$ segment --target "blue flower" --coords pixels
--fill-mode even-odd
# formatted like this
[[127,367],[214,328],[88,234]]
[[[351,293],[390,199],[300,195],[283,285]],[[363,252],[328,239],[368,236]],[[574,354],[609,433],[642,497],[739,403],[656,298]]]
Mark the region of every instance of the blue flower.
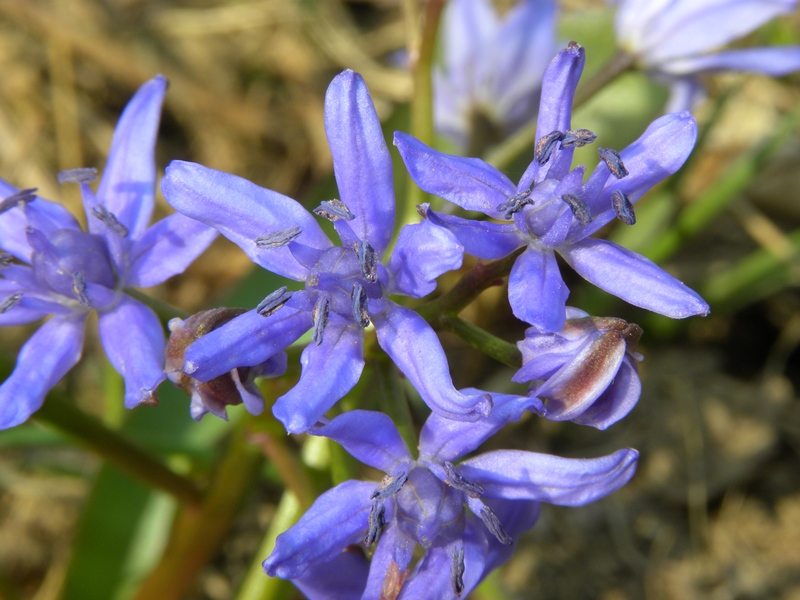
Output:
[[363,350],[364,328],[374,323],[378,342],[415,386],[432,409],[452,417],[474,419],[490,410],[490,396],[460,394],[453,386],[444,352],[435,333],[418,314],[387,299],[392,292],[420,298],[434,290],[436,276],[460,266],[463,248],[451,233],[425,222],[403,228],[387,265],[381,263],[393,229],[395,208],[391,160],[372,101],[362,77],[348,70],[333,79],[325,100],[325,124],[341,199],[325,201],[313,212],[332,221],[342,245],[333,245],[313,216],[292,199],[235,176],[190,163],[172,162],[161,185],[167,201],[180,212],[213,226],[238,245],[258,265],[277,274],[305,283],[305,289],[292,293],[282,288],[268,295],[260,305],[193,343],[187,350],[184,372],[203,382],[239,367],[259,365],[312,329],[312,341],[301,354],[302,374],[297,385],[274,404],[273,411],[291,433],[301,433],[315,424],[329,408],[358,382],[364,365]]
[[655,78],[668,84],[672,90],[667,110],[673,112],[691,109],[703,95],[703,89],[696,75],[706,72],[724,70],[752,71],[772,76],[781,76],[800,69],[800,46],[737,49],[722,52],[716,49],[747,34],[777,16],[791,13],[797,9],[798,0],[675,0],[668,2],[655,2],[651,0],[608,0],[618,6],[615,25],[617,37],[622,48],[636,59]]
[[85,233],[73,216],[61,206],[35,196],[35,190],[18,190],[0,180],[0,195],[5,198],[0,205],[0,325],[20,325],[51,316],[21,349],[14,372],[0,387],[0,427],[7,428],[22,423],[41,406],[47,393],[81,357],[86,317],[92,309],[98,310],[100,337],[109,359],[125,380],[125,404],[127,408],[155,402],[155,389],[165,377],[163,372],[165,339],[160,321],[149,308],[122,292],[125,286],[151,287],[184,270],[214,239],[216,231],[177,213],[148,228],[153,208],[156,176],[154,153],[161,108],[167,84],[160,76],[143,85],[128,104],[116,128],[105,172],[95,197],[87,182],[94,178],[94,169],[79,169],[62,173],[59,180],[80,182],[89,230]]
[[514,315],[544,331],[557,332],[565,325],[565,305],[569,292],[560,275],[554,252],[558,252],[579,274],[597,286],[637,306],[675,318],[708,314],[708,306],[698,295],[650,261],[612,243],[588,237],[616,217],[631,225],[635,220],[633,205],[648,189],[681,167],[694,146],[698,128],[689,112],[667,115],[654,121],[641,137],[620,153],[600,147],[601,163],[584,183],[584,166],[570,170],[574,148],[592,142],[596,136],[586,129],[571,130],[571,103],[584,63],[584,50],[573,42],[553,59],[545,74],[537,127],[538,140],[535,156],[517,186],[495,168],[478,159],[453,156],[438,152],[408,135],[396,131],[394,140],[412,178],[422,189],[450,201],[467,210],[480,211],[492,219],[512,222],[477,221],[436,213],[426,206],[421,207],[428,220],[453,232],[469,254],[485,259],[498,259],[521,247],[525,247],[509,275],[509,298]]
[[[497,396],[491,416],[472,423],[447,420],[433,413],[421,431],[418,458],[413,458],[389,416],[367,411],[353,410],[309,431],[313,434],[330,437],[363,463],[387,473],[381,483],[349,480],[320,496],[298,523],[277,538],[275,549],[262,565],[269,575],[291,579],[310,599],[451,598],[467,595],[486,575],[511,556],[516,537],[536,523],[541,502],[570,506],[585,505],[620,488],[634,475],[638,452],[628,448],[597,459],[569,459],[523,451],[505,450],[493,451],[453,464],[485,441],[509,421],[518,419],[527,404],[517,397]],[[363,542],[368,547],[375,546],[370,563],[356,545]],[[424,548],[424,556],[412,565],[412,555],[416,546]]]
[[511,133],[535,116],[543,74],[547,65],[558,49],[556,39],[556,3],[552,0],[522,0],[500,18],[490,0],[453,0],[445,10],[442,22],[443,33],[442,64],[434,70],[434,119],[437,130],[463,149],[468,147],[476,120],[484,119],[504,134]]
[[517,344],[523,356],[523,365],[512,380],[520,383],[533,381],[528,394],[544,401],[546,412],[541,415],[550,420],[559,421],[569,420],[601,429],[605,429],[625,416],[635,405],[641,393],[641,383],[638,376],[637,362],[643,357],[635,350],[642,333],[641,327],[618,318],[606,318],[590,317],[587,313],[567,306],[567,321],[563,329],[557,333],[545,333],[531,327],[527,330],[525,339]]

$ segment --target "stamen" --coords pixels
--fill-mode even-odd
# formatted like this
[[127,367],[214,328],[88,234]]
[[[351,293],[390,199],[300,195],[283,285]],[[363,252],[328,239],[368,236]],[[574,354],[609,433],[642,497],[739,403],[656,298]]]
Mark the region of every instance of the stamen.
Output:
[[393,477],[389,475],[385,476],[381,482],[381,484],[372,494],[370,498],[383,500],[399,492],[407,480],[408,478],[406,472],[403,471]]
[[467,480],[457,473],[453,464],[448,461],[444,461],[444,467],[446,474],[446,484],[465,493],[472,498],[478,498],[484,493],[484,489],[479,485]]
[[35,199],[35,193],[38,188],[29,188],[20,190],[0,201],[0,214],[2,214],[18,205],[27,203]]
[[368,521],[368,530],[364,540],[365,545],[369,547],[376,543],[385,524],[385,507],[382,499],[374,499],[372,503]]
[[364,288],[358,283],[354,283],[353,286],[351,296],[351,307],[354,319],[362,328],[366,328],[370,323],[369,316],[367,310],[367,297]]
[[540,164],[545,164],[549,159],[556,146],[564,137],[564,133],[556,130],[540,138],[536,145],[534,157]]
[[464,589],[463,577],[465,570],[465,563],[464,561],[465,551],[463,546],[457,549],[453,549],[452,554],[452,560],[450,573],[451,575],[451,583],[453,591],[457,597],[460,597]]
[[499,204],[496,208],[497,211],[506,211],[504,215],[504,219],[511,219],[513,215],[523,209],[523,207],[534,202],[532,198],[530,197],[531,189],[527,189],[514,195],[505,202]]
[[582,128],[577,130],[569,130],[565,133],[564,138],[561,143],[562,148],[574,146],[575,147],[582,147],[595,141],[597,137],[595,133],[587,129]]
[[321,202],[320,206],[313,210],[314,213],[333,222],[343,219],[348,221],[354,219],[355,217],[344,203],[338,199],[333,199]]
[[282,286],[265,297],[256,307],[256,312],[262,316],[266,317],[270,316],[285,305],[292,296],[292,292],[287,291],[286,286]]
[[562,194],[562,199],[569,207],[575,217],[582,225],[586,225],[592,221],[592,216],[590,210],[584,201],[574,194]]
[[92,167],[93,168],[79,168],[62,171],[58,173],[57,177],[59,184],[70,183],[89,183],[93,181],[97,178],[97,173],[96,169]]
[[282,247],[287,245],[295,239],[302,233],[302,229],[298,226],[293,226],[293,227],[275,232],[271,234],[261,235],[255,239],[255,243],[259,249],[273,249]]
[[7,268],[12,262],[14,257],[10,254],[5,252],[0,251],[0,270]]
[[93,206],[91,210],[94,217],[96,218],[104,224],[120,238],[126,238],[129,232],[128,228],[118,220],[116,216],[101,205]]
[[480,517],[489,530],[497,539],[501,543],[505,545],[510,545],[513,543],[513,539],[504,531],[497,516],[491,508],[485,505],[484,505],[480,512]]
[[323,341],[323,333],[328,323],[329,311],[329,300],[327,296],[320,296],[317,301],[312,312],[313,327],[312,336],[312,340],[318,347]]
[[16,306],[21,300],[23,295],[19,292],[17,292],[8,297],[0,303],[0,314],[5,314]]
[[361,269],[362,275],[366,280],[373,283],[377,281],[377,256],[374,250],[368,242],[362,241],[353,244],[353,248],[357,255]]
[[612,193],[611,199],[613,208],[618,219],[630,226],[636,223],[636,219],[633,206],[627,197],[625,193],[620,190],[617,190]]
[[619,154],[614,150],[606,148],[598,148],[598,154],[613,175],[618,179],[628,176],[629,174],[623,163]]
[[72,289],[81,305],[89,306],[89,299],[86,293],[86,286],[83,271],[79,271],[73,275]]

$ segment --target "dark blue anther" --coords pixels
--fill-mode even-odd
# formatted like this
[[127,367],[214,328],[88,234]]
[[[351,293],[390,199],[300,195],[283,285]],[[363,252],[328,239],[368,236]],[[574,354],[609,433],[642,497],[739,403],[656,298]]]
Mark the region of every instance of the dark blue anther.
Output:
[[59,183],[89,183],[93,181],[97,178],[97,173],[96,169],[92,167],[93,168],[79,168],[62,171],[58,173],[57,178]]
[[623,163],[619,154],[614,150],[606,148],[598,148],[598,154],[613,175],[618,179],[628,176],[629,174]]
[[574,146],[575,147],[582,147],[595,141],[597,137],[595,133],[587,129],[582,128],[577,130],[568,130],[565,134],[560,146],[563,148]]
[[0,270],[7,268],[12,262],[14,257],[10,254],[5,252],[0,251]]
[[577,196],[573,194],[562,194],[562,199],[569,207],[575,217],[582,225],[586,225],[592,221],[592,217],[591,212],[586,203]]
[[377,256],[374,250],[368,242],[360,241],[353,244],[353,248],[357,255],[362,274],[365,279],[372,283],[377,282]]
[[527,189],[514,195],[506,201],[500,204],[495,209],[500,212],[505,211],[504,218],[507,219],[511,219],[513,215],[521,210],[527,205],[533,203],[531,196],[530,198],[531,189]]
[[18,292],[11,295],[1,302],[0,303],[0,314],[4,314],[12,309],[21,301],[22,297],[22,293]]
[[92,215],[104,224],[120,238],[126,238],[129,232],[128,228],[118,220],[116,216],[101,205],[98,205],[91,208]]
[[89,299],[86,293],[86,286],[83,271],[78,271],[72,275],[72,289],[79,301],[81,305],[88,306],[89,304]]
[[364,540],[365,545],[369,547],[376,543],[385,524],[385,507],[382,499],[374,499],[372,503],[368,521],[368,530]]
[[35,193],[38,188],[30,188],[26,189],[20,190],[0,201],[0,215],[11,209],[21,204],[24,204],[35,199]]
[[536,145],[534,157],[541,164],[545,164],[549,159],[556,146],[564,137],[564,133],[559,131],[553,131],[539,139]]
[[465,570],[465,563],[464,559],[465,555],[465,551],[463,546],[452,550],[452,559],[450,572],[451,576],[451,584],[454,594],[459,598],[464,589],[463,577]]
[[456,489],[465,493],[472,498],[478,498],[484,493],[484,489],[479,485],[467,480],[457,473],[453,464],[448,461],[443,462],[446,475],[446,484]]
[[501,543],[505,545],[510,545],[513,543],[513,539],[505,532],[497,516],[491,508],[485,505],[481,508],[479,516],[489,530],[497,539]]
[[323,295],[318,298],[315,304],[312,314],[313,327],[312,336],[312,340],[318,347],[323,341],[323,333],[328,323],[329,311],[329,300],[327,296]]
[[351,307],[353,316],[355,320],[362,328],[366,328],[370,323],[370,321],[367,309],[367,296],[363,287],[358,283],[354,283],[351,294]]
[[292,296],[292,292],[287,291],[286,286],[282,286],[270,294],[261,301],[256,308],[256,312],[262,316],[268,317],[285,305]]
[[273,249],[282,247],[287,245],[295,239],[302,233],[302,229],[298,226],[294,226],[287,229],[282,230],[269,234],[259,236],[254,240],[257,247],[261,249]]
[[636,219],[633,206],[627,197],[625,193],[620,190],[616,190],[612,194],[611,198],[612,206],[618,219],[619,219],[627,225],[632,225],[636,223]]
[[335,199],[324,201],[322,201],[319,207],[315,208],[313,212],[318,215],[331,221],[346,220],[353,220],[355,217],[348,208],[341,200]]
[[394,476],[387,475],[383,479],[380,486],[374,491],[370,497],[373,500],[377,498],[383,500],[399,492],[407,480],[408,477],[405,471],[402,471]]

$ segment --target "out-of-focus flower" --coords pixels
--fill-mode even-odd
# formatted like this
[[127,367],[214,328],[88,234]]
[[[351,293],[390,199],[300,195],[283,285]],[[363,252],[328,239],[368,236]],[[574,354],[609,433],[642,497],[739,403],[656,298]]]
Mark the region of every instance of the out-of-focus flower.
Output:
[[244,404],[249,413],[256,415],[261,414],[264,408],[264,399],[254,381],[256,377],[278,377],[286,371],[287,359],[285,352],[280,352],[261,364],[250,367],[233,368],[229,372],[205,382],[201,382],[183,372],[184,356],[185,350],[191,343],[228,322],[246,311],[242,309],[224,308],[217,308],[195,314],[184,320],[176,318],[169,321],[170,335],[165,352],[166,362],[165,371],[170,380],[184,390],[191,398],[190,413],[193,419],[198,421],[208,412],[227,421],[226,406]]
[[545,74],[537,127],[536,155],[517,186],[498,170],[479,159],[458,157],[441,153],[398,131],[394,141],[414,181],[424,190],[450,201],[465,209],[481,212],[493,219],[511,221],[507,223],[469,220],[450,215],[436,214],[425,204],[420,208],[428,220],[453,232],[468,253],[483,259],[498,259],[521,247],[526,247],[515,263],[509,277],[509,299],[514,315],[544,331],[557,332],[565,326],[568,290],[561,277],[554,253],[558,252],[580,275],[599,287],[635,305],[675,318],[708,314],[708,305],[692,290],[647,259],[610,242],[589,236],[616,217],[628,224],[635,222],[633,204],[651,187],[679,169],[693,148],[697,133],[696,123],[688,112],[666,115],[653,122],[639,139],[619,153],[600,147],[601,162],[584,184],[584,166],[570,170],[574,148],[592,142],[596,136],[586,129],[571,130],[571,103],[584,63],[584,49],[573,42],[553,59]]
[[[389,416],[356,409],[309,431],[335,440],[361,462],[387,473],[381,483],[349,480],[319,497],[297,524],[277,538],[275,549],[263,564],[268,575],[291,579],[311,600],[355,598],[448,599],[467,595],[485,576],[511,556],[515,538],[536,523],[540,502],[571,506],[585,505],[622,487],[634,474],[639,453],[628,448],[597,459],[567,459],[543,454],[509,450],[493,451],[453,464],[498,431],[506,422],[517,419],[526,406],[519,397],[495,396],[495,411],[488,417],[472,423],[454,421],[432,414],[421,431],[418,458],[414,459]],[[357,545],[362,543],[376,547],[369,564]],[[412,565],[412,555],[417,544],[424,549],[424,556]]]
[[341,199],[325,201],[313,212],[332,221],[343,245],[333,245],[312,214],[292,199],[235,176],[190,163],[172,162],[161,185],[166,199],[176,210],[215,227],[240,246],[255,263],[270,271],[305,283],[305,290],[291,293],[284,287],[267,296],[259,306],[198,340],[186,350],[185,373],[205,382],[237,367],[259,365],[312,329],[312,341],[302,353],[302,375],[297,385],[277,401],[272,410],[290,432],[299,433],[314,425],[330,407],[357,383],[363,368],[363,331],[372,321],[380,345],[415,386],[432,409],[455,418],[476,419],[491,408],[490,395],[466,395],[454,390],[445,355],[436,334],[418,314],[387,299],[393,292],[420,298],[435,289],[435,277],[461,265],[463,248],[450,232],[425,222],[404,228],[385,267],[381,262],[393,229],[395,208],[391,161],[372,101],[362,77],[348,70],[333,79],[325,100],[325,125],[334,163],[334,171]]
[[703,97],[703,88],[695,75],[706,72],[728,70],[750,71],[773,76],[782,76],[800,69],[800,46],[736,49],[718,52],[717,49],[747,34],[775,17],[796,11],[798,4],[796,0],[607,0],[618,7],[615,25],[617,38],[622,48],[636,59],[642,67],[671,88],[671,96],[666,112],[676,112],[690,109]]
[[643,330],[637,325],[628,323],[621,319],[592,317],[577,309],[567,306],[567,320],[563,329],[556,333],[544,333],[532,327],[526,330],[526,339],[517,343],[523,357],[523,365],[512,380],[520,383],[533,381],[528,394],[544,401],[546,410],[545,417],[555,421],[571,420],[577,423],[605,429],[625,416],[635,405],[642,391],[636,363],[643,359],[636,349]]
[[85,320],[92,308],[98,310],[100,338],[110,361],[125,380],[125,407],[156,402],[155,389],[165,377],[163,370],[165,339],[161,324],[151,309],[124,293],[123,287],[151,287],[184,270],[213,240],[217,231],[177,213],[148,228],[154,201],[156,171],[154,153],[162,102],[168,84],[159,76],[141,87],[126,107],[117,126],[105,170],[96,195],[87,184],[94,179],[94,169],[78,169],[61,173],[58,180],[80,183],[89,231],[85,233],[71,214],[61,206],[35,196],[35,190],[18,190],[1,180],[0,246],[3,250],[0,273],[0,325],[19,325],[51,316],[23,346],[12,374],[0,387],[0,427],[7,428],[23,422],[41,406],[48,391],[78,362],[82,351]]
[[497,141],[497,137],[508,135],[535,116],[543,74],[547,65],[558,50],[556,39],[556,3],[552,0],[521,0],[501,18],[490,0],[454,0],[448,4],[443,17],[442,64],[434,69],[434,119],[437,130],[464,150],[479,143]]

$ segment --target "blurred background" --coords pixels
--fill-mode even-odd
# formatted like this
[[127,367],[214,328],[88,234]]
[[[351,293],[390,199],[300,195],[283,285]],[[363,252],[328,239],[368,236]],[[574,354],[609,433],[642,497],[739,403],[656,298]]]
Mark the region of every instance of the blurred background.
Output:
[[[710,301],[712,315],[682,323],[656,318],[597,291],[565,268],[572,304],[597,315],[619,316],[643,326],[642,398],[630,416],[606,431],[527,418],[487,445],[592,457],[629,445],[641,450],[640,471],[627,488],[580,510],[545,506],[539,524],[523,538],[515,557],[473,594],[473,598],[732,599],[800,600],[800,207],[800,79],[728,74],[708,78],[709,98],[696,112],[702,140],[685,170],[637,205],[638,226],[625,231],[609,228],[604,234],[656,260]],[[254,0],[203,2],[112,0],[0,0],[0,177],[19,187],[38,187],[40,195],[63,203],[83,218],[77,186],[58,186],[55,175],[62,169],[104,165],[116,120],[138,86],[159,72],[170,80],[157,151],[159,170],[173,159],[191,160],[244,177],[313,206],[336,195],[323,123],[323,97],[332,76],[349,67],[365,76],[389,140],[394,129],[408,130],[412,79],[404,67],[406,47],[415,34],[408,12],[415,0]],[[280,454],[266,437],[243,432],[244,409],[231,409],[231,424],[207,416],[199,425],[188,419],[188,399],[166,383],[159,408],[142,407],[126,414],[118,401],[121,383],[100,349],[95,327],[90,326],[83,360],[55,390],[165,459],[173,469],[205,481],[234,480],[212,505],[193,512],[123,474],[52,429],[35,422],[0,433],[0,599],[186,598],[215,600],[296,597],[291,585],[249,593],[267,530],[281,512]],[[226,240],[219,240],[189,270],[151,293],[191,313],[217,304],[252,307],[279,284]],[[601,92],[574,115],[573,126],[595,130],[604,147],[623,148],[660,114],[667,93],[640,73],[630,73]],[[559,33],[586,46],[588,74],[614,55],[613,12],[600,0],[563,0]],[[455,384],[502,391],[513,372],[443,332]],[[525,326],[510,315],[501,288],[492,288],[464,312],[466,317],[511,342],[523,338]],[[800,13],[774,21],[742,40],[742,45],[800,44]],[[0,329],[0,376],[6,377],[31,327]],[[305,461],[319,471],[340,455],[328,447]],[[398,199],[410,185],[394,152]],[[208,546],[192,554],[191,531],[207,534]],[[592,167],[597,155],[584,148],[576,158]],[[264,390],[273,399],[287,383],[270,382]],[[515,180],[529,161],[525,158],[506,171]],[[460,274],[444,275],[439,285],[446,290]],[[171,211],[160,197],[157,217]],[[230,440],[247,434],[245,449]]]

